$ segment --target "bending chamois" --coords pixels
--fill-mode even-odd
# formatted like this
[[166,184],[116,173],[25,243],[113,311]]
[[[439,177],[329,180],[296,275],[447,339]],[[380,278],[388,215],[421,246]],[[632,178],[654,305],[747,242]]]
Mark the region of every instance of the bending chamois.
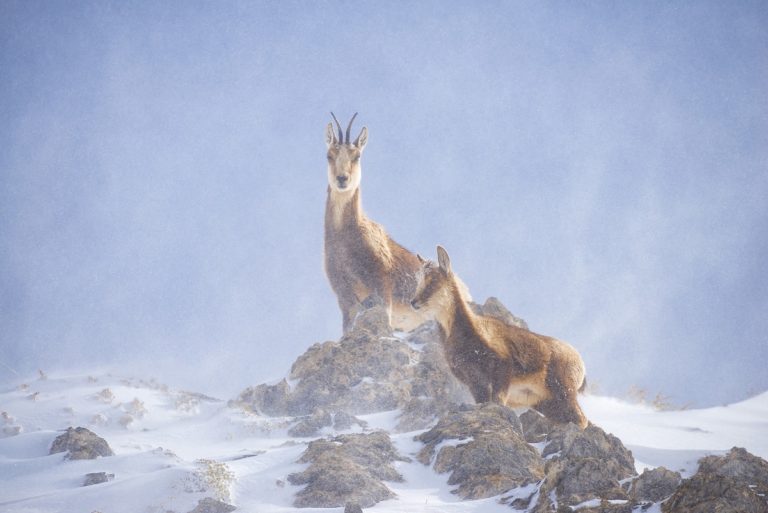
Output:
[[328,174],[328,185],[325,218],[325,269],[331,285],[337,296],[343,319],[343,328],[345,332],[349,329],[361,302],[371,296],[381,298],[388,309],[392,326],[405,331],[413,329],[426,320],[408,306],[416,287],[416,275],[420,268],[420,263],[417,257],[389,237],[382,226],[369,219],[362,210],[360,193],[361,171],[360,158],[368,138],[368,130],[364,126],[355,141],[350,143],[350,130],[357,113],[352,117],[346,130],[346,139],[337,118],[332,114],[338,130],[338,136],[330,122],[327,126],[325,136],[327,148]]
[[533,407],[552,420],[561,423],[573,422],[584,429],[588,422],[577,401],[577,395],[585,385],[585,369],[580,355],[571,345],[556,339],[540,335],[487,316],[475,314],[463,299],[456,275],[451,270],[449,257],[444,249],[438,245],[438,265],[421,259],[422,271],[412,305],[414,309],[429,312],[442,329],[442,340],[448,363],[454,375],[468,386],[476,402],[496,402],[512,407]]

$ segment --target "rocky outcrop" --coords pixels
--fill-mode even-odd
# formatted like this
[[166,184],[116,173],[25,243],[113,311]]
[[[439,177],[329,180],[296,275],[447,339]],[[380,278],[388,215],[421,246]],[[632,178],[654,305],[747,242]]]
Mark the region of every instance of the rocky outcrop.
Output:
[[671,471],[663,467],[659,467],[652,469],[647,469],[635,480],[631,484],[629,490],[630,496],[635,503],[646,504],[660,502],[671,496],[675,491],[681,482],[681,475],[677,472]]
[[768,463],[763,459],[753,455],[743,448],[734,447],[725,456],[707,456],[699,461],[699,473],[711,474],[730,478],[748,486],[756,493],[763,496],[768,496]]
[[67,452],[65,459],[73,460],[90,459],[95,459],[99,457],[113,456],[114,454],[106,441],[88,429],[81,427],[74,428],[69,427],[66,432],[55,439],[50,449],[49,454]]
[[469,407],[463,411],[452,412],[442,417],[434,428],[416,437],[417,440],[426,444],[416,458],[426,465],[433,463],[434,470],[439,473],[450,473],[448,485],[459,485],[453,492],[465,499],[476,499],[494,496],[514,488],[537,482],[544,476],[543,460],[532,446],[525,442],[519,420],[513,410],[500,405],[490,403]]
[[434,325],[426,325],[402,338],[396,337],[389,325],[385,309],[379,305],[359,313],[352,328],[341,340],[315,344],[296,360],[290,372],[291,386],[286,379],[274,385],[263,384],[245,390],[231,405],[273,416],[305,416],[291,433],[297,436],[313,436],[321,427],[330,426],[329,411],[336,418],[347,418],[351,423],[354,415],[398,409],[403,411],[398,430],[405,431],[422,429],[432,424],[437,416],[460,403],[472,400],[464,386],[455,379],[448,369]]
[[[515,508],[538,512],[548,512],[577,506],[585,511],[617,512],[632,509],[631,497],[622,486],[621,482],[636,475],[632,454],[617,438],[592,425],[582,430],[573,424],[561,425],[552,424],[535,411],[523,413],[524,423],[511,410],[496,403],[465,407],[442,416],[435,427],[415,437],[425,445],[416,458],[440,473],[450,473],[448,485],[459,485],[452,491],[465,499],[477,499],[508,493],[502,500]],[[530,442],[544,446],[541,454]]]
[[734,448],[724,456],[708,456],[700,460],[698,472],[691,478],[684,481],[671,497],[662,504],[662,512],[667,513],[703,513],[707,512],[730,513],[768,513],[768,504],[766,500],[766,491],[768,487],[768,462],[749,453],[743,448]]
[[356,504],[362,507],[369,507],[383,500],[389,499],[395,496],[382,481],[400,482],[403,478],[392,466],[393,461],[408,461],[398,454],[387,433],[380,431],[371,433],[343,435],[330,439],[322,439],[311,442],[306,450],[299,459],[299,463],[309,463],[309,467],[302,472],[289,475],[287,480],[293,485],[306,485],[296,496],[294,507],[342,507],[348,504]]
[[[532,409],[517,416],[511,409],[495,404],[474,405],[466,387],[454,378],[446,363],[437,325],[428,323],[408,334],[393,333],[383,307],[372,302],[358,312],[352,327],[342,339],[313,345],[293,363],[289,378],[272,385],[263,384],[247,389],[229,404],[264,415],[290,418],[279,420],[291,436],[305,438],[352,430],[364,432],[311,441],[300,459],[309,467],[288,477],[291,484],[303,486],[293,504],[298,507],[343,507],[351,513],[395,496],[385,483],[402,480],[391,463],[403,459],[395,450],[386,432],[369,433],[367,424],[355,416],[399,409],[396,432],[421,431],[414,439],[424,444],[415,456],[422,463],[445,475],[454,493],[467,500],[498,496],[513,508],[534,513],[577,510],[583,513],[621,513],[661,507],[664,513],[732,512],[766,512],[768,489],[768,462],[735,448],[727,456],[702,458],[699,472],[692,478],[681,482],[681,475],[661,467],[636,474],[633,456],[616,437],[591,424],[584,431],[572,424],[558,425]],[[527,327],[493,297],[484,303],[471,305],[476,312],[496,317],[515,326]]]

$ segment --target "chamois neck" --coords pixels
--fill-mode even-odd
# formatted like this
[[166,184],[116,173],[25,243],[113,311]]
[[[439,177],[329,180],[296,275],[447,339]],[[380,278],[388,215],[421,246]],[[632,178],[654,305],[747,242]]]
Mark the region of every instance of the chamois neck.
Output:
[[335,190],[329,186],[327,190],[326,217],[326,223],[335,228],[340,228],[344,223],[346,219],[354,222],[364,217],[361,205],[360,192],[359,188],[354,190],[341,192]]
[[457,324],[468,325],[473,325],[473,314],[469,309],[457,284],[453,278],[449,288],[443,292],[445,295],[441,300],[439,312],[436,316],[436,321],[440,324],[446,335],[446,337],[450,337]]

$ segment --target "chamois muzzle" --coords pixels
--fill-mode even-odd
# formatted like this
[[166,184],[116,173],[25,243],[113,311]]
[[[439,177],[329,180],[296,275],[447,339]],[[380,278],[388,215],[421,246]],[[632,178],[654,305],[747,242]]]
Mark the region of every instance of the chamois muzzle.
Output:
[[339,188],[342,189],[346,188],[347,185],[350,177],[341,175],[336,177]]

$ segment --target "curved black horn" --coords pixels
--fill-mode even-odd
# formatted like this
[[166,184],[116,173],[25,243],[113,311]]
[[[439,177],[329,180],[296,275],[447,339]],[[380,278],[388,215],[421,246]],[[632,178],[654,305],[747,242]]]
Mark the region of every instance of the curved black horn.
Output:
[[356,112],[351,119],[347,128],[346,133],[346,139],[345,143],[349,145],[350,139],[350,133],[353,122],[356,117],[358,113]]
[[332,111],[331,114],[337,126],[338,130],[339,145],[344,143],[342,129],[339,122],[333,113]]

